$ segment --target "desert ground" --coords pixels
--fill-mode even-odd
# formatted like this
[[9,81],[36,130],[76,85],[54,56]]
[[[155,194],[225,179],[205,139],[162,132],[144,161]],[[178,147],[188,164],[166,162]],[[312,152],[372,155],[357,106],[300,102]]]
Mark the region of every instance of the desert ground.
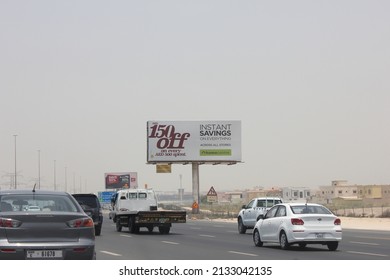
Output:
[[[346,217],[340,216],[342,228],[349,229],[356,229],[377,230],[390,231],[390,218],[374,218],[364,217],[366,218],[358,217]],[[222,221],[235,223],[238,221],[237,220],[233,218],[227,219],[210,219],[206,218],[206,220]],[[197,218],[193,218],[191,219],[195,219]]]
[[362,229],[383,230],[390,231],[390,218],[370,218],[348,217],[340,217],[341,221],[341,224],[343,228]]

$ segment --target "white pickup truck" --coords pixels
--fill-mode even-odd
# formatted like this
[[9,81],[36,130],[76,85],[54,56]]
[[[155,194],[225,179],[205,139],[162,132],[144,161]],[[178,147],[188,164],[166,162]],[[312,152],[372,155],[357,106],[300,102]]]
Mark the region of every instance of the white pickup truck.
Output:
[[158,227],[160,234],[169,234],[172,223],[186,223],[186,210],[181,210],[177,211],[173,210],[158,210],[157,199],[153,190],[149,189],[124,189],[118,191],[112,200],[112,205],[113,209],[109,214],[109,218],[113,220],[116,225],[116,229],[119,233],[122,229],[122,227],[127,227],[131,233],[138,233],[141,227],[146,227],[151,233],[155,227]]
[[259,197],[251,200],[247,205],[243,205],[242,208],[237,217],[238,227],[238,232],[241,234],[245,234],[247,229],[253,229],[255,225],[259,218],[263,217],[270,208],[275,205],[283,202],[281,198],[277,197]]

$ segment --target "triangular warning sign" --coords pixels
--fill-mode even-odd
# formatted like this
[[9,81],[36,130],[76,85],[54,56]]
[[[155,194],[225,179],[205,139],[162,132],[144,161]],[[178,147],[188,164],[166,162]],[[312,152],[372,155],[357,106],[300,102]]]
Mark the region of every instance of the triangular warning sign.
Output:
[[207,194],[207,196],[217,196],[217,194],[214,188],[212,186]]

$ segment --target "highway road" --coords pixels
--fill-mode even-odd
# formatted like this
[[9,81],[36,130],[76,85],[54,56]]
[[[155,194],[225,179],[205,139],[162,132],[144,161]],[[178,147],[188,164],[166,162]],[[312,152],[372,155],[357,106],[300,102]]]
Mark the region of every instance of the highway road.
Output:
[[288,250],[281,250],[278,245],[268,244],[261,247],[255,247],[252,240],[252,231],[248,230],[246,234],[238,234],[236,223],[205,220],[190,220],[183,224],[173,224],[170,235],[161,235],[156,228],[152,234],[142,227],[139,234],[130,234],[125,227],[121,232],[116,232],[114,223],[105,215],[101,236],[96,237],[97,260],[390,260],[390,231],[376,231],[343,229],[343,239],[337,251],[332,252],[328,250],[326,246],[318,245],[308,245],[304,250],[295,245]]

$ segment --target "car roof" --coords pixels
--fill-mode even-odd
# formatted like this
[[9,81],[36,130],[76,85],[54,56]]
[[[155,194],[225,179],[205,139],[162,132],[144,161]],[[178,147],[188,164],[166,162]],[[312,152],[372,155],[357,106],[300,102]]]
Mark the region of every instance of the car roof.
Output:
[[35,191],[32,190],[34,189],[11,189],[7,190],[0,190],[0,195],[4,195],[9,194],[13,195],[14,194],[30,194],[34,193],[37,194],[56,195],[69,195],[69,193],[63,191],[45,190],[39,189],[35,189]]
[[95,194],[91,193],[75,193],[77,194],[72,194],[72,196],[77,197],[77,196],[79,197],[83,196],[87,197],[87,196],[89,197],[94,196],[92,197],[97,197]]
[[306,206],[304,205],[311,206],[323,206],[323,205],[315,203],[311,203],[301,202],[302,203],[296,202],[292,202],[288,203],[282,203],[277,205],[295,206]]
[[282,198],[280,197],[257,197],[253,199],[260,199],[275,200],[282,200]]

